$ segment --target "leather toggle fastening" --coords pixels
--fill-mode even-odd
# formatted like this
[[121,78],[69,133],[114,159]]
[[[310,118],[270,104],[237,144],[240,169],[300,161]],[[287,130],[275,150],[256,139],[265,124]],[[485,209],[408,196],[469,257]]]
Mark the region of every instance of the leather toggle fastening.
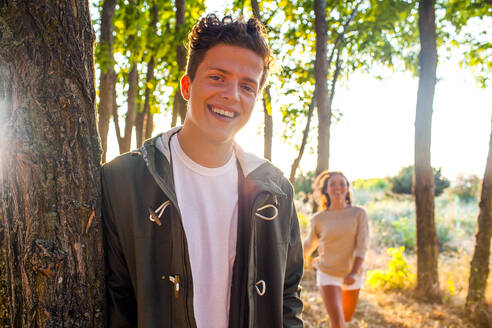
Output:
[[180,285],[179,282],[179,275],[174,275],[176,276],[169,276],[169,280],[174,284],[174,290],[175,298],[178,298],[179,296]]
[[[276,206],[272,204],[268,204],[258,208],[258,209],[255,214],[255,215],[264,220],[270,221],[276,218],[278,214],[278,210]],[[259,213],[259,212],[269,208],[271,208],[274,210],[274,214],[270,217],[265,216]]]
[[[256,290],[259,296],[263,296],[265,294],[266,290],[266,284],[264,280],[259,280],[255,285]],[[260,289],[261,286],[261,291]]]
[[149,208],[149,220],[156,223],[158,226],[162,226],[162,222],[160,220],[161,217],[166,208],[171,204],[170,200],[167,200],[157,208],[155,212]]

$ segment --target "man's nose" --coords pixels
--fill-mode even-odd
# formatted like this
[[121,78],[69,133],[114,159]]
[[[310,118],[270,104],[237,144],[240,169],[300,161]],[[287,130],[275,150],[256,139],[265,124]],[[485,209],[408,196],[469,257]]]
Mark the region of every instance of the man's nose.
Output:
[[238,81],[230,81],[225,87],[222,94],[224,99],[226,99],[230,101],[239,101],[239,85]]

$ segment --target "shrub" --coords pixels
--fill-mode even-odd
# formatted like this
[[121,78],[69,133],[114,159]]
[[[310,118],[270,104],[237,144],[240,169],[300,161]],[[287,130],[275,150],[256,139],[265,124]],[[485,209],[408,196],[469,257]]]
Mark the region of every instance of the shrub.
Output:
[[[413,166],[407,166],[402,169],[398,174],[398,175],[390,178],[390,188],[393,193],[402,194],[412,194],[413,180]],[[449,180],[441,175],[441,168],[433,168],[434,179],[435,195],[438,196],[442,194],[443,192],[450,184]]]
[[438,238],[439,246],[439,251],[448,250],[454,251],[458,250],[454,247],[453,246],[452,248],[450,244],[453,238],[452,231],[451,227],[448,225],[444,225],[437,222],[436,225],[436,231]]
[[412,194],[413,166],[408,166],[401,169],[398,175],[390,178],[390,188],[393,193],[400,194]]
[[302,173],[296,176],[295,180],[294,181],[294,188],[296,193],[298,193],[302,192],[306,194],[310,194],[313,192],[312,187],[313,182],[315,177],[315,172],[313,171],[309,171],[304,174]]
[[379,178],[373,178],[369,179],[357,179],[352,182],[353,189],[357,189],[361,190],[361,189],[373,191],[379,191],[383,190],[388,189],[389,185],[387,179]]
[[397,289],[399,290],[409,288],[414,285],[416,275],[411,272],[411,268],[407,263],[404,254],[405,248],[403,247],[398,248],[391,248],[387,249],[387,253],[393,257],[388,264],[386,270],[370,270],[368,273],[368,282],[371,288],[379,288],[383,290],[393,290]]
[[452,193],[456,195],[461,200],[465,202],[475,202],[479,195],[480,186],[481,182],[481,178],[476,175],[458,175],[455,181],[452,189]]

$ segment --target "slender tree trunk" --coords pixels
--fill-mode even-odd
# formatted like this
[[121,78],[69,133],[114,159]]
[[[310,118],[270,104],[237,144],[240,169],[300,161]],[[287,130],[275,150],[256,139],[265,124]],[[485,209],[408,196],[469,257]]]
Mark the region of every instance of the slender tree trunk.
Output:
[[[143,141],[147,139],[151,136],[153,127],[152,116],[150,105],[152,93],[152,89],[146,86],[145,93],[145,97],[143,110],[142,115],[143,113],[143,129],[142,133]],[[147,82],[152,82],[154,79],[154,57],[152,56],[148,64],[148,67],[146,79]]]
[[327,33],[326,10],[326,1],[319,0],[315,0],[314,4],[315,12],[316,51],[315,64],[315,86],[316,102],[318,111],[318,155],[317,160],[316,175],[328,169],[329,161],[329,145],[330,137],[331,115],[328,99],[328,90],[327,75],[328,71],[327,58],[327,42],[328,38]]
[[489,272],[489,265],[492,225],[492,130],[489,145],[489,149],[486,166],[482,184],[481,195],[479,206],[479,214],[477,222],[477,226],[476,241],[474,253],[471,263],[469,285],[466,303],[466,311],[473,316],[479,314],[480,308],[484,306],[486,285]]
[[[265,158],[271,161],[272,159],[273,128],[272,107],[271,105],[272,103],[271,99],[270,86],[267,85],[263,93],[264,120],[264,158]],[[260,11],[259,4],[257,0],[251,0],[251,4],[252,10],[254,16],[258,21],[262,22]]]
[[94,35],[89,14],[89,3],[85,0],[53,0],[49,1],[0,1],[0,105],[0,148],[2,152],[0,171],[0,221],[4,232],[7,263],[0,268],[1,275],[6,274],[10,327],[102,327],[104,323],[104,269],[102,234],[100,218],[100,190],[99,173],[101,152],[96,124],[93,52]]
[[270,161],[272,160],[272,152],[273,130],[272,108],[271,99],[270,88],[271,87],[267,86],[264,91],[263,96],[264,118],[264,158]]
[[418,23],[420,35],[421,50],[419,58],[419,82],[417,99],[415,129],[415,155],[414,188],[416,203],[417,249],[417,295],[432,300],[440,299],[438,272],[438,242],[434,218],[434,178],[431,163],[431,129],[434,93],[435,89],[437,60],[434,0],[419,0],[419,18]]
[[[127,112],[125,116],[125,122],[123,136],[119,126],[119,117],[116,102],[113,110],[113,115],[120,154],[130,151],[131,145],[133,126],[134,128],[137,111],[136,103],[138,91],[138,68],[133,55],[138,52],[138,48],[132,48],[129,50],[131,51],[130,60],[132,64],[128,77],[127,109]],[[129,0],[128,7],[131,11],[133,13],[138,11],[135,0]],[[128,38],[128,44],[133,44],[135,39],[135,35],[138,34],[139,25],[137,25],[135,34],[129,35]],[[138,19],[136,16],[129,19]]]
[[138,71],[136,63],[134,63],[129,73],[128,80],[128,93],[127,104],[128,106],[125,121],[124,135],[121,137],[120,132],[119,124],[116,123],[118,115],[114,116],[116,130],[119,144],[119,148],[120,154],[130,151],[131,146],[132,132],[136,117],[137,113],[136,103],[138,88]]
[[139,148],[143,145],[144,137],[145,137],[144,133],[145,119],[145,115],[146,113],[142,110],[137,113],[137,115],[135,125],[136,130],[136,134],[137,148]]
[[297,168],[298,168],[304,152],[308,137],[310,129],[310,125],[314,108],[314,96],[309,106],[306,125],[303,134],[303,136],[301,144],[297,158],[294,160],[292,165],[291,166],[289,181],[294,185],[295,179],[295,175]]
[[[184,41],[178,43],[177,50],[177,60],[179,73],[178,75],[179,79],[185,73],[186,63],[186,58],[187,54],[183,43],[185,41],[184,34],[185,22],[185,18],[186,0],[176,0],[176,38]],[[176,126],[177,120],[178,115],[182,124],[183,123],[186,115],[187,105],[184,99],[181,94],[180,84],[178,81],[178,86],[175,92],[174,97],[173,108],[172,121],[171,125],[172,127]]]
[[[154,79],[154,75],[155,61],[154,56],[152,55],[147,67],[146,83],[145,94],[144,106],[143,111],[143,129],[142,133],[143,139],[144,141],[152,136],[153,128],[153,119],[151,111],[151,99],[155,83]],[[153,18],[152,25],[153,30],[156,31],[157,27],[158,15],[158,10],[156,5],[153,5],[151,13]],[[148,85],[149,83],[153,85],[152,89]],[[153,51],[152,46],[151,46],[149,51]]]
[[113,64],[113,24],[112,20],[114,15],[117,0],[104,0],[101,16],[101,34],[100,41],[101,53],[104,55],[101,61],[100,90],[100,100],[98,110],[99,117],[98,124],[99,133],[103,150],[102,161],[106,162],[107,144],[107,138],[111,114],[113,110],[112,107],[114,102],[113,97],[116,80]]

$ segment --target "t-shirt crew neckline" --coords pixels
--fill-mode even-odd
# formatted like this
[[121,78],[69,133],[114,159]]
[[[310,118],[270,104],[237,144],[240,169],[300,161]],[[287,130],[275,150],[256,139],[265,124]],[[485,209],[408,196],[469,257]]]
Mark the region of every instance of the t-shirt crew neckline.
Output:
[[175,155],[179,156],[182,162],[191,170],[203,176],[218,176],[223,174],[233,168],[235,167],[236,157],[233,151],[228,161],[223,165],[219,167],[213,168],[206,167],[199,164],[192,160],[183,150],[179,142],[179,139],[176,134],[171,137],[171,144],[174,145]]
[[325,212],[329,212],[333,213],[334,212],[338,212],[343,211],[348,209],[352,209],[355,207],[351,205],[349,205],[341,209],[331,210],[330,209],[323,211]]

